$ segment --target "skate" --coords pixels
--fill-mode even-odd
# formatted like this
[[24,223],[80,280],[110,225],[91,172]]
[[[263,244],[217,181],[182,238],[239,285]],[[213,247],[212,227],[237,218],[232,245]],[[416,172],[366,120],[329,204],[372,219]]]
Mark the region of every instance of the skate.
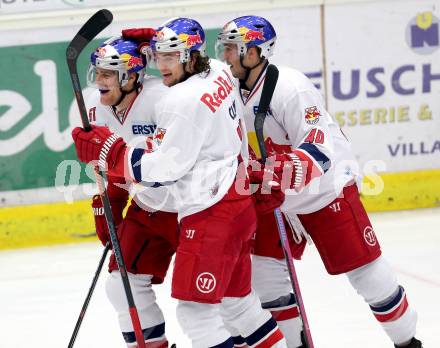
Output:
[[411,341],[410,341],[408,345],[403,346],[399,346],[395,345],[395,347],[400,348],[423,348],[422,343],[422,342],[417,339],[414,336]]

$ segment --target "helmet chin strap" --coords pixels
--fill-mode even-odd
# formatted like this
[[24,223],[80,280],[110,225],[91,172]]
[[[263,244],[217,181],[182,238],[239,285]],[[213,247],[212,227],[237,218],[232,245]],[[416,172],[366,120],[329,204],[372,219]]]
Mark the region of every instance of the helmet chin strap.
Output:
[[240,64],[243,69],[245,69],[245,76],[243,80],[241,81],[244,81],[246,83],[249,77],[252,70],[256,68],[260,65],[266,60],[260,56],[259,62],[255,64],[255,65],[251,67],[245,66],[243,62],[244,58],[244,55],[240,55]]
[[120,86],[120,90],[121,94],[116,103],[112,104],[113,107],[117,107],[123,100],[128,93],[129,92],[124,91]]
[[133,88],[128,91],[123,90],[121,86],[120,85],[120,90],[121,94],[116,103],[112,104],[113,107],[117,107],[124,99],[126,96],[127,95],[133,92],[133,91],[137,91],[139,87],[139,83],[136,82],[133,87]]

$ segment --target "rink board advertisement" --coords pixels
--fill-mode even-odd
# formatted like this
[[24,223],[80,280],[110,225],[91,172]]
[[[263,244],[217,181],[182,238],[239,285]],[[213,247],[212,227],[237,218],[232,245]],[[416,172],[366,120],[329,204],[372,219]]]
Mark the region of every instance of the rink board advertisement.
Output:
[[[73,94],[66,64],[64,64],[64,54],[67,43],[52,43],[32,45],[0,48],[0,55],[14,60],[14,69],[8,68],[3,59],[2,66],[2,78],[0,82],[0,106],[1,110],[0,127],[0,163],[2,170],[0,182],[0,191],[16,190],[43,187],[49,187],[54,185],[54,177],[58,164],[65,160],[76,160],[75,150],[72,146],[71,125],[77,125],[80,121],[77,110],[73,101]],[[83,55],[79,61],[79,72],[80,76],[84,75],[87,67],[87,57]]]
[[[325,6],[325,11],[318,5],[251,12],[268,18],[276,26],[278,41],[275,55],[271,61],[278,65],[289,65],[305,73],[327,98],[328,108],[352,142],[363,173],[382,171],[383,194],[363,198],[368,210],[390,210],[439,205],[440,198],[439,178],[440,174],[440,90],[439,9],[433,1],[400,1],[397,9],[394,2],[374,2]],[[80,121],[65,61],[65,48],[79,27],[35,29],[31,35],[28,30],[13,30],[0,37],[0,55],[7,58],[0,61],[0,208],[0,232],[0,249],[5,248],[83,240],[94,234],[89,199],[96,190],[92,187],[93,175],[77,162],[70,132]],[[145,20],[119,23],[115,15],[115,22],[101,34],[100,39],[91,44],[79,58],[79,73],[85,96],[91,90],[86,87],[85,76],[90,52],[103,38],[118,35],[122,28],[146,26]],[[208,54],[213,55],[215,35],[227,20],[242,14],[234,12],[195,16],[207,30]],[[156,28],[166,18],[157,18],[147,23]],[[65,204],[78,199],[88,200]],[[35,205],[11,207],[30,203]],[[322,38],[322,25],[326,34]],[[255,135],[249,134],[251,142]]]
[[399,6],[394,2],[347,4],[343,6],[327,6],[325,23],[327,62],[328,69],[327,76],[329,91],[329,109],[352,142],[355,154],[362,165],[371,160],[378,160],[387,166],[380,171],[397,172],[440,168],[440,9],[431,1],[399,1]]

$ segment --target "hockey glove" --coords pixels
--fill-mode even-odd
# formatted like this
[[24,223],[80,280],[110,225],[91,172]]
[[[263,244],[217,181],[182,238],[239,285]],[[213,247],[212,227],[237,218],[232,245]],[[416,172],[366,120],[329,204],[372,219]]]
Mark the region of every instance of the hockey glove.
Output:
[[126,29],[122,30],[122,37],[126,39],[132,40],[138,42],[149,42],[156,34],[156,33],[155,29],[151,28],[129,28],[131,29]]
[[250,168],[255,170],[249,170],[250,183],[259,184],[259,187],[254,194],[257,209],[259,213],[264,214],[274,210],[280,206],[284,201],[285,197],[284,192],[288,189],[298,189],[303,186],[303,168],[300,159],[294,153],[290,154],[278,154],[268,157],[264,165],[254,161],[250,161]]
[[280,181],[278,177],[270,167],[265,166],[258,162],[251,160],[248,172],[249,178],[251,184],[258,185],[258,189],[253,194],[256,209],[260,215],[263,215],[272,212],[283,203],[285,196],[282,190],[281,191]]
[[289,154],[277,154],[269,158],[269,165],[273,170],[276,176],[281,179],[280,183],[282,192],[288,189],[298,189],[304,185],[303,180],[303,167],[300,159],[294,152]]
[[148,48],[150,45],[150,41],[156,34],[155,29],[151,28],[131,28],[122,30],[122,36],[123,38],[135,41],[139,44],[138,48],[139,52],[147,56],[148,54]]
[[254,178],[262,182],[268,182],[273,181],[279,184],[282,192],[289,189],[297,189],[303,186],[303,167],[300,159],[294,152],[289,154],[276,154],[267,158],[266,162],[263,166],[263,170],[257,171],[253,174]]
[[[116,175],[123,176],[124,156],[126,144],[121,137],[118,137],[110,131],[107,127],[91,125],[91,131],[87,132],[83,128],[77,127],[72,131],[72,137],[74,141],[78,159],[82,162],[87,163],[93,161],[99,161],[97,163],[101,170],[113,170]],[[116,168],[117,164],[119,168]]]

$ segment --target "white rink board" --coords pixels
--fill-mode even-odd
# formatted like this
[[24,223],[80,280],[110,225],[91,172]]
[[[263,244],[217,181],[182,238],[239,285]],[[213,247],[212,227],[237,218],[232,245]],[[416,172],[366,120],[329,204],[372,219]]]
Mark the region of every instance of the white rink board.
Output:
[[[252,11],[252,14],[263,16],[274,24],[278,39],[276,53],[271,60],[276,64],[289,65],[307,73],[320,72],[322,65],[320,10],[319,6],[309,6],[305,7],[295,7],[282,9],[262,10]],[[0,35],[0,47],[69,41],[79,30],[80,25],[70,25],[58,28],[38,28],[33,30],[30,36],[28,30],[10,30],[7,35]],[[133,27],[157,27],[169,17],[125,21],[118,21],[117,14],[114,14],[114,22],[96,37],[100,38],[120,35],[122,29]],[[229,20],[250,13],[250,11],[232,12],[194,16],[205,29],[219,29]]]
[[[370,160],[383,160],[386,164],[388,172],[396,172],[440,168],[440,45],[438,41],[440,37],[440,9],[438,1],[430,0],[420,1],[400,1],[397,7],[395,2],[382,1],[373,3],[345,4],[326,7],[325,25],[327,61],[327,73],[329,92],[329,110],[343,125],[343,129],[353,143],[354,151],[362,164]],[[413,48],[418,45],[417,38],[437,40],[437,44],[423,48]],[[416,32],[411,35],[411,27],[416,25],[416,16],[421,13],[427,13],[419,19],[424,30],[412,28]],[[420,112],[423,106],[427,106],[432,114],[428,118]],[[359,72],[359,89],[356,83],[352,75]],[[336,73],[341,75],[341,83],[337,84]]]
[[[39,11],[68,10],[82,8],[101,7],[121,4],[122,0],[0,0],[0,14],[23,13],[30,12],[28,13]],[[131,3],[156,3],[161,0],[123,0],[126,4]]]
[[221,28],[227,21],[242,15],[250,14],[262,16],[269,20],[275,28],[277,35],[277,41],[274,56],[270,59],[272,63],[294,67],[306,73],[320,72],[322,65],[321,31],[320,10],[319,6],[309,6],[307,7],[295,7],[282,9],[259,11],[236,12],[224,13],[206,16],[197,16],[197,19],[204,28]]

